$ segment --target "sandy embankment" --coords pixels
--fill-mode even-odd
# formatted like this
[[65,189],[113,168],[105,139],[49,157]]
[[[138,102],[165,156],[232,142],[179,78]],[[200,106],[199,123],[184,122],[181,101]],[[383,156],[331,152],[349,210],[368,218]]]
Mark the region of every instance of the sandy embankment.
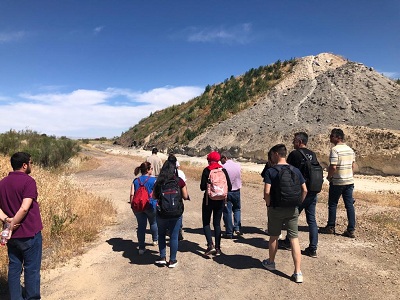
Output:
[[[392,176],[382,177],[384,176],[377,176],[355,175],[355,186],[357,190],[369,192],[387,192],[400,193],[400,177]],[[108,153],[118,155],[125,155],[145,157],[151,155],[151,151],[148,151],[141,149],[124,148],[119,146],[101,144],[97,144],[92,146]],[[177,154],[176,156],[180,162],[187,162],[192,165],[205,166],[207,163],[206,157],[193,157]],[[260,173],[265,165],[246,162],[242,162],[241,164],[243,171]],[[167,155],[163,153],[157,153],[164,161],[167,157]]]

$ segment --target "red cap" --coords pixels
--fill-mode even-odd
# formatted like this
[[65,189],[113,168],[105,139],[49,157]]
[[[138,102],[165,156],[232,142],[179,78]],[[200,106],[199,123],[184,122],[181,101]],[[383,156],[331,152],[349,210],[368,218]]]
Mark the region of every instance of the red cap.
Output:
[[207,157],[207,159],[209,162],[212,161],[218,162],[220,159],[220,154],[218,152],[214,151],[210,153],[209,153]]

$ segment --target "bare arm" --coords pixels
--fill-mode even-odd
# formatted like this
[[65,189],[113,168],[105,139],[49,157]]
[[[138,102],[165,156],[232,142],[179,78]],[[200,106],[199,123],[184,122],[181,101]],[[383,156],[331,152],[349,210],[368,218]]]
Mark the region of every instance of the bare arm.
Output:
[[4,222],[5,222],[5,219],[9,217],[0,209],[0,220]]
[[337,167],[336,165],[331,165],[333,164],[329,165],[328,169],[328,173],[327,178],[329,182],[333,176],[333,175],[336,171]]
[[304,182],[301,186],[302,192],[301,201],[303,202],[306,196],[308,191],[307,190],[306,184]]
[[12,219],[11,223],[10,224],[10,233],[8,238],[11,238],[12,232],[16,225],[20,223],[26,215],[29,210],[30,206],[31,207],[33,200],[32,198],[24,198],[23,200],[20,208]]
[[188,196],[187,186],[185,185],[182,189],[181,187],[182,196],[184,200],[189,200],[189,194]]
[[[0,208],[0,220],[5,223],[6,222],[10,224],[11,224],[11,223],[13,219],[12,217],[8,217],[7,214],[5,214]],[[19,224],[15,224],[13,228],[15,229],[16,228],[21,225]]]
[[265,183],[264,188],[264,199],[266,203],[267,206],[270,206],[270,193],[271,185],[269,183]]
[[134,194],[135,188],[134,189],[134,184],[132,183],[130,191],[130,202],[132,202],[132,199]]

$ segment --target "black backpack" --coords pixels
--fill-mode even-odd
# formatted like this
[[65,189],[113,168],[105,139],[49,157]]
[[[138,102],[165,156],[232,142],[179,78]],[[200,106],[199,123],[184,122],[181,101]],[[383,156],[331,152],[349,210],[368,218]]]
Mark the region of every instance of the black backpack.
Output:
[[158,215],[162,218],[177,218],[182,215],[184,210],[184,206],[182,197],[181,190],[176,179],[171,179],[166,181],[163,185],[160,186],[160,190],[158,204],[157,209]]
[[300,180],[299,176],[295,172],[293,166],[289,165],[279,165],[273,167],[278,173],[277,177],[272,186],[271,187],[271,198],[273,207],[293,207],[301,205],[301,198],[302,192]]
[[300,168],[301,171],[306,181],[306,184],[308,192],[313,192],[318,193],[322,190],[323,182],[323,169],[322,167],[316,159],[316,157],[314,160],[310,160],[301,149],[297,150],[303,155],[304,159]]

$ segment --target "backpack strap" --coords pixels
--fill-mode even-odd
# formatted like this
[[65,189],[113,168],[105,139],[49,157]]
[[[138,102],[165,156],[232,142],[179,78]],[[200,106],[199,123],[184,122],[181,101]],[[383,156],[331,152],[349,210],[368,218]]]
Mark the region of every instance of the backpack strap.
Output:
[[[211,170],[210,170],[207,183],[206,196],[206,205],[208,206],[209,199],[208,192],[208,188],[211,183],[209,183],[211,174],[211,171],[215,170],[213,169]],[[221,168],[216,168],[219,169],[223,169]]]
[[144,186],[150,178],[150,176],[148,176],[143,183],[140,181],[140,177],[137,177],[138,182],[139,186]]
[[305,154],[303,150],[299,149],[296,150],[299,151],[301,153],[305,160],[309,160]]
[[[273,190],[272,189],[272,180],[271,182],[270,199],[270,206],[272,203],[272,207],[275,208],[276,208],[276,200],[272,201],[272,198],[275,198],[280,191],[279,185],[275,186]],[[279,184],[279,174],[282,168],[281,164],[280,166],[275,165],[275,166],[270,167],[274,169],[278,172],[277,173],[278,182]],[[274,192],[272,196],[272,191]]]

